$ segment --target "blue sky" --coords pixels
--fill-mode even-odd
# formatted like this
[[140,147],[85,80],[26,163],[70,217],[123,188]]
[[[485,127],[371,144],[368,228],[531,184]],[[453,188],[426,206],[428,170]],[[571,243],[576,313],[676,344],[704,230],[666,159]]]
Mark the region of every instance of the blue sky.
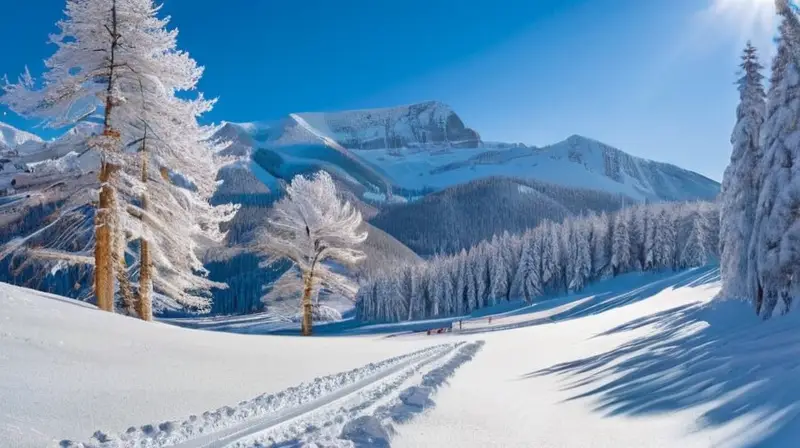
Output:
[[[274,119],[291,112],[379,107],[435,99],[451,104],[468,125],[478,130],[485,139],[543,145],[577,134],[593,137],[636,155],[677,164],[719,180],[730,156],[729,138],[738,97],[734,83],[740,47],[751,36],[768,49],[768,32],[746,26],[742,4],[766,0],[413,0],[309,0],[302,2],[267,0],[165,0],[164,12],[173,16],[172,24],[180,29],[179,44],[207,68],[200,89],[220,99],[209,120],[248,121]],[[27,63],[35,74],[43,70],[42,60],[54,51],[45,42],[64,6],[63,0],[12,1],[0,15],[0,73],[15,77]],[[32,124],[0,111],[0,120],[25,128]]]

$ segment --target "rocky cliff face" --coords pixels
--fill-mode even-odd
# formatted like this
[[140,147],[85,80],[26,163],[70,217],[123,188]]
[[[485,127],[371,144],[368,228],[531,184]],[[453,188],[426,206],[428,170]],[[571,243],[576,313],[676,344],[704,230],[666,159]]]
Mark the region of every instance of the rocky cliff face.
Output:
[[460,117],[448,106],[439,102],[432,101],[418,104],[388,108],[327,113],[303,113],[295,115],[323,134],[335,140],[344,147],[350,149],[389,149],[431,146],[446,146],[466,148],[475,148],[481,145],[480,135],[474,130],[466,127]]

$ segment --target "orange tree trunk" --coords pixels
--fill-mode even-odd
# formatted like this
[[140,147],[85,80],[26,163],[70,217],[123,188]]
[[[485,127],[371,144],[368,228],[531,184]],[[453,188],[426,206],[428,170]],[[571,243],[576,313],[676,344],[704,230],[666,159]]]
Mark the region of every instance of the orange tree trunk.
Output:
[[113,230],[112,211],[115,200],[115,191],[109,184],[115,170],[114,165],[102,162],[98,178],[102,186],[100,192],[98,208],[95,217],[96,236],[95,253],[95,264],[94,287],[98,309],[114,312],[114,276],[112,258],[112,234]]
[[311,301],[313,277],[311,273],[304,275],[304,289],[302,301],[302,308],[303,314],[302,319],[301,332],[303,336],[311,336],[312,332],[312,301]]
[[139,288],[139,295],[137,303],[137,313],[141,319],[148,321],[152,321],[153,317],[152,308],[152,263],[150,255],[150,250],[149,243],[146,239],[141,239],[140,244],[140,265]]
[[[153,317],[152,306],[152,273],[153,267],[149,241],[143,238],[140,241],[140,264],[139,287],[139,293],[136,310],[140,318],[146,321],[152,321]],[[145,127],[145,137],[143,141],[141,150],[142,160],[142,165],[141,180],[145,185],[148,180],[148,162],[146,146],[147,130]],[[141,198],[141,206],[143,210],[147,211],[149,207],[149,201],[147,191],[143,191]]]

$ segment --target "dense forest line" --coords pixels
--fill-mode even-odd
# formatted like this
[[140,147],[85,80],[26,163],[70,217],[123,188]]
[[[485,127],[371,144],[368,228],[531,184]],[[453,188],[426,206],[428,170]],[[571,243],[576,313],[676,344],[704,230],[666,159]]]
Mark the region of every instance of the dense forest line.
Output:
[[680,269],[704,265],[718,259],[719,214],[717,204],[704,202],[687,203],[664,203],[634,206],[612,214],[601,213],[566,220],[561,223],[547,221],[523,234],[512,235],[507,232],[452,256],[438,256],[425,263],[393,267],[361,287],[356,304],[357,318],[364,321],[392,322],[461,315],[519,297],[529,302],[546,295],[580,291],[589,283],[630,272]]

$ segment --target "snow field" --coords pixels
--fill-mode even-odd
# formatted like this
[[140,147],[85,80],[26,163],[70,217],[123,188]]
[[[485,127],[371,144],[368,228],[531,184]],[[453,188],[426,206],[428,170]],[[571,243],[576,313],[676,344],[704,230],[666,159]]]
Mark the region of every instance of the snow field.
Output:
[[405,355],[442,342],[361,337],[306,338],[244,335],[193,330],[155,323],[147,323],[117,315],[100,312],[91,305],[0,283],[0,446],[19,448],[54,446],[62,440],[86,441],[98,429],[108,434],[116,434],[134,425],[182,420],[191,415],[232,405],[264,394],[269,395],[302,383],[313,384],[315,378],[349,370],[384,359]]
[[274,426],[306,413],[341,395],[345,395],[377,381],[410,364],[451,350],[449,344],[424,349],[405,355],[395,357],[345,372],[317,378],[310,382],[272,394],[265,394],[251,400],[241,402],[235,406],[225,406],[213,411],[207,411],[199,416],[193,415],[186,420],[144,425],[139,428],[132,427],[123,433],[115,436],[110,436],[99,431],[94,434],[93,440],[87,443],[62,442],[63,446],[74,448],[113,448],[123,446],[178,446],[183,448],[196,447],[222,447],[252,434]]
[[[405,414],[413,411],[406,411],[404,401],[409,393],[424,384],[431,382],[431,378],[445,378],[454,372],[454,361],[463,364],[465,351],[471,353],[480,343],[467,344],[462,341],[455,344],[447,344],[447,349],[407,366],[368,384],[356,392],[318,408],[289,423],[258,434],[251,438],[238,440],[232,447],[245,448],[256,446],[349,446],[366,442],[364,422],[368,422],[373,431],[368,431],[375,440],[368,441],[372,446],[381,446],[389,443],[390,437],[394,432],[390,419],[393,414],[401,411]],[[431,406],[426,404],[412,409],[418,413]],[[429,394],[433,390],[426,386]]]
[[[800,385],[796,374],[800,369],[800,313],[762,322],[746,302],[712,300],[719,291],[718,270],[711,267],[672,273],[630,276],[596,284],[585,292],[494,315],[492,328],[472,328],[483,341],[475,342],[472,335],[453,333],[433,337],[415,334],[391,337],[285,338],[270,336],[244,336],[152,325],[95,311],[90,306],[0,284],[0,363],[12,370],[0,369],[0,440],[13,447],[53,446],[78,423],[84,426],[82,409],[98,421],[81,435],[88,438],[95,428],[123,428],[143,422],[160,422],[112,437],[99,433],[84,447],[173,447],[172,442],[142,436],[144,429],[183,437],[192,430],[192,438],[178,443],[179,447],[416,447],[427,446],[490,447],[788,447],[800,440]],[[223,400],[207,407],[195,402],[175,421],[176,409],[187,409],[185,402],[207,394]],[[200,378],[171,378],[180,370],[198,370],[215,379],[212,384]],[[95,339],[75,340],[72,334],[99,335],[112,346],[96,349]],[[239,402],[228,389],[248,389],[260,390]],[[213,363],[203,364],[193,344],[200,343]],[[119,326],[129,345],[121,345],[114,330]],[[152,396],[154,387],[158,399],[142,402],[140,395]],[[130,374],[110,381],[105,377],[125,371]],[[151,344],[148,356],[135,347]],[[225,364],[239,360],[235,369],[225,371]],[[88,371],[77,371],[74,365],[87,363]],[[165,419],[159,406],[173,409]],[[269,363],[247,363],[254,356]],[[143,359],[161,364],[149,369]],[[90,385],[81,387],[81,373]]]

